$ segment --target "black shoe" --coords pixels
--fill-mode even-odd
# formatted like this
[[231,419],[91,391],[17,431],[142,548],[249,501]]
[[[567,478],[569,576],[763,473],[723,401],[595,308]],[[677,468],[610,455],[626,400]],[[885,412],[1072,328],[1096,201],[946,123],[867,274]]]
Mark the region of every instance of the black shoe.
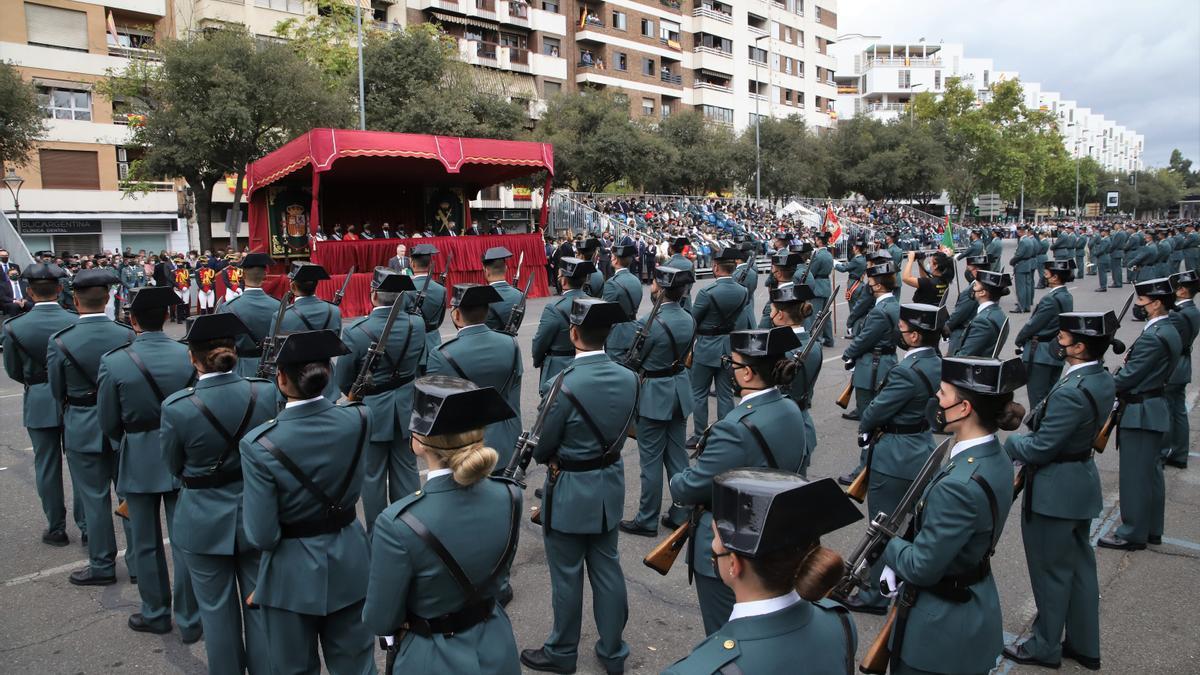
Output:
[[667,515],[663,515],[660,519],[660,523],[662,527],[669,531],[674,531],[678,529],[681,525],[673,523]]
[[1151,545],[1162,545],[1162,535],[1148,535],[1147,543]]
[[193,632],[185,634],[181,631],[181,640],[184,645],[190,645],[200,641],[203,637],[203,632],[202,628],[198,628]]
[[520,662],[525,666],[533,670],[545,672],[570,674],[576,672],[574,667],[569,668],[555,665],[545,653],[543,649],[526,649],[521,651],[520,658]]
[[858,410],[855,410],[847,413],[842,413],[841,417],[844,419],[854,421],[859,421],[861,418],[860,414]]
[[506,586],[499,594],[497,600],[502,607],[506,607],[512,600],[515,595],[511,586]]
[[81,545],[86,548],[88,544],[89,540],[88,536],[86,532],[82,532],[80,536],[81,540]]
[[117,583],[115,575],[105,577],[93,575],[91,568],[89,567],[71,573],[69,577],[69,583],[78,586],[105,586]]
[[68,535],[63,530],[56,530],[52,531],[48,530],[41,537],[42,542],[48,545],[56,547],[66,547],[70,542]]
[[1107,292],[1107,289],[1105,288],[1098,288],[1100,289],[1095,289],[1094,292],[1103,293]]
[[1133,551],[1142,550],[1146,548],[1146,543],[1136,543],[1125,540],[1115,535],[1103,537],[1098,540],[1097,545],[1102,548]]
[[162,624],[153,624],[146,621],[141,613],[135,613],[129,617],[128,622],[129,628],[137,632],[157,634],[165,634],[171,632],[171,625],[169,620]]
[[544,492],[542,488],[536,488],[534,493],[536,498],[538,499],[542,499],[544,494]]
[[1053,662],[1043,661],[1034,657],[1025,651],[1025,645],[1023,643],[1007,646],[1003,650],[1003,656],[1009,660],[1019,664],[1032,665],[1048,668],[1057,669],[1061,667],[1061,661]]
[[822,343],[825,348],[830,348],[834,347],[835,344],[833,340],[827,340]]
[[644,528],[637,525],[635,521],[631,520],[623,520],[619,522],[619,529],[626,533],[638,536],[649,537],[653,537],[657,536],[657,530],[650,528]]
[[1164,465],[1180,469],[1187,469],[1187,462],[1180,460],[1166,460]]
[[858,476],[858,473],[853,471],[849,473],[838,477],[837,482],[841,485],[846,486],[850,486]]
[[1101,669],[1101,661],[1099,657],[1091,657],[1080,654],[1073,649],[1068,643],[1064,642],[1061,649],[1063,658],[1071,659],[1075,661],[1081,666],[1089,670],[1097,671]]
[[133,585],[137,585],[137,576],[135,575],[130,575],[129,578],[129,583]]
[[874,615],[886,615],[888,611],[887,605],[878,606],[866,604],[856,595],[853,595],[840,603],[852,612]]

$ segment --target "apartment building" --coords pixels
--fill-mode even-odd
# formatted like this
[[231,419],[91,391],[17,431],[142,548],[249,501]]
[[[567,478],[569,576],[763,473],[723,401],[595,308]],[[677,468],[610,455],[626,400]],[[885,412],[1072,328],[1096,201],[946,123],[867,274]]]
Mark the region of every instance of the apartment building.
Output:
[[[832,50],[837,62],[837,111],[844,118],[865,114],[881,120],[892,120],[909,113],[909,102],[915,94],[923,92],[942,93],[950,77],[958,77],[974,89],[978,100],[987,101],[991,94],[990,86],[998,82],[1020,78],[1016,71],[997,70],[992,59],[966,56],[962,43],[931,44],[923,40],[912,42],[884,42],[873,36],[858,36],[839,41]],[[1026,107],[1048,111],[1055,116],[1067,150],[1074,157],[1090,156],[1110,171],[1135,171],[1143,168],[1144,138],[1139,134],[1055,92],[1045,91],[1040,83],[1021,81]]]

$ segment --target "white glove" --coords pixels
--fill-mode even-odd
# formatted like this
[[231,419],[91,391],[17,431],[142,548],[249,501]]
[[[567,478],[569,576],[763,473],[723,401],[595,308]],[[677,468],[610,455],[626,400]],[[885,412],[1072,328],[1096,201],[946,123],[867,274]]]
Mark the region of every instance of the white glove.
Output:
[[394,636],[388,635],[390,636],[379,636],[379,639],[383,642],[389,647],[394,646],[395,640]]
[[899,589],[899,582],[893,569],[886,565],[881,573],[880,580],[881,594],[888,598],[895,597]]

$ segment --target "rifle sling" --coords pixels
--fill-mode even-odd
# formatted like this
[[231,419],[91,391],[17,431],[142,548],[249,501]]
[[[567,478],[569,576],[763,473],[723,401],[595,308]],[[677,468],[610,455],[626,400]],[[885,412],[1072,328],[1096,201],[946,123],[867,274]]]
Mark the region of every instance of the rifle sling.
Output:
[[187,398],[191,401],[227,445],[218,459],[210,475],[218,473],[233,451],[238,445],[239,439],[245,434],[252,419],[257,400],[257,389],[251,384],[249,401],[240,423],[234,433],[230,434],[201,399],[198,393]]
[[[400,369],[403,365],[403,359],[410,343],[413,331],[412,323],[410,322],[407,329],[404,342],[401,346],[400,353],[400,361],[394,361],[388,353],[386,345],[383,346],[383,355],[391,365],[389,376],[389,380],[395,378]],[[366,321],[357,324],[357,327],[369,338],[372,343],[379,344],[379,336],[375,335],[364,325]],[[463,376],[461,376],[465,379],[470,379]]]
[[160,404],[165,400],[165,396],[153,376],[144,362],[133,348],[124,350],[130,359],[137,368],[151,389],[157,400]]
[[56,345],[63,354],[64,358],[74,367],[90,386],[90,391],[95,392],[98,388],[96,380],[89,374],[60,337],[57,336],[53,338]]
[[360,417],[360,427],[352,461],[335,499],[330,497],[272,441],[265,434],[256,439],[301,485],[308,493],[322,503],[331,514],[344,510],[353,511],[353,505],[344,506],[340,503],[348,491],[355,474],[365,444],[367,427],[367,416],[363,405],[354,406]]
[[740,419],[739,422],[748,429],[756,441],[769,467],[778,470],[779,466],[764,436],[754,423],[750,420],[748,415]]
[[[13,331],[9,322],[3,323],[3,330],[17,350],[26,356],[35,369],[34,377],[28,379],[38,379],[36,371],[38,359],[22,344]],[[46,377],[45,369],[43,367],[41,375],[42,379]]]

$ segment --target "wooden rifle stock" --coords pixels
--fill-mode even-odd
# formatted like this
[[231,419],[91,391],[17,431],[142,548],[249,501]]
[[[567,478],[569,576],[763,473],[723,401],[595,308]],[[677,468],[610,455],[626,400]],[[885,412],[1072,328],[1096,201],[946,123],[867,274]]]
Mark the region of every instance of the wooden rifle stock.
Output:
[[1105,422],[1098,432],[1093,441],[1092,448],[1095,452],[1100,453],[1104,452],[1112,433],[1119,425],[1121,417],[1124,411],[1124,402],[1120,402],[1115,409],[1111,411]]
[[1027,467],[1023,466],[1015,472],[1013,482],[1013,502],[1015,502],[1024,488],[1025,488]]
[[859,669],[862,673],[875,674],[882,674],[887,671],[891,655],[888,643],[896,621],[897,613],[897,607],[893,605],[882,628],[871,644],[859,665]]
[[851,381],[847,383],[846,387],[836,400],[836,405],[843,409],[847,409],[853,392],[853,382],[851,378]]
[[689,519],[649,552],[643,559],[643,564],[664,576],[668,573],[688,540],[691,523]]
[[125,520],[129,520],[129,513],[127,501],[121,500],[118,505],[114,510],[114,514],[121,518]]
[[868,489],[869,467],[864,467],[859,473],[851,484],[846,489],[846,494],[852,499],[860,504],[864,503]]

